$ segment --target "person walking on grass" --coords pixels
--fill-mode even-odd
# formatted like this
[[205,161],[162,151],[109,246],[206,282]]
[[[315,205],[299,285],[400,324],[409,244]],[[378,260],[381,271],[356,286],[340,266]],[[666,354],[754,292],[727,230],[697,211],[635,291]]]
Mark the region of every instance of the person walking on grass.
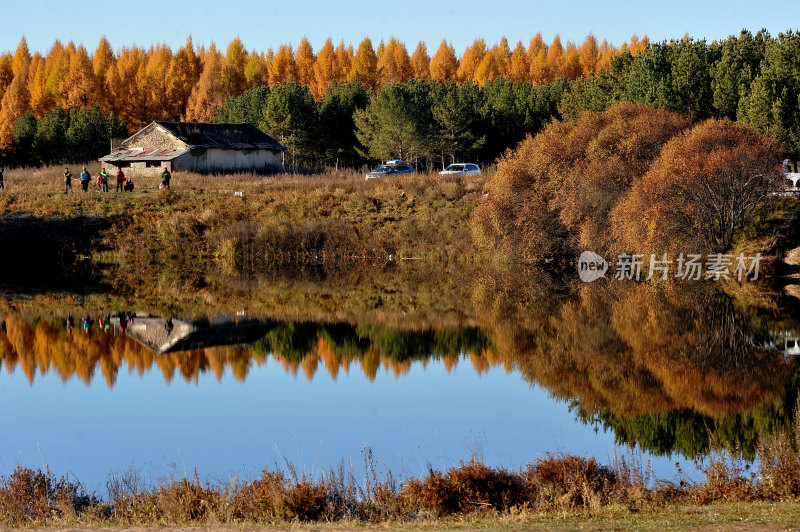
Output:
[[166,166],[164,170],[162,173],[162,187],[165,188],[170,188],[170,185],[171,175],[167,167]]
[[65,167],[64,174],[64,180],[65,192],[63,193],[67,194],[71,191],[72,187],[72,175],[68,167]]
[[125,175],[122,170],[123,169],[119,168],[117,173],[116,176],[117,183],[116,192],[124,192],[124,185],[126,180]]
[[109,176],[105,169],[105,167],[103,167],[100,174],[102,186],[102,191],[105,192],[109,192],[108,181]]
[[82,189],[84,193],[88,192],[88,188],[91,181],[91,176],[86,167],[84,166],[80,175],[80,180]]

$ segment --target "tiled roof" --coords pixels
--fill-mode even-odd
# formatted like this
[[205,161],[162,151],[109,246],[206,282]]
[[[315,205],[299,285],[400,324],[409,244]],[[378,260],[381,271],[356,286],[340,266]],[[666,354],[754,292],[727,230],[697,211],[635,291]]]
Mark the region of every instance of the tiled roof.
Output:
[[100,161],[108,162],[133,161],[170,161],[189,151],[185,149],[171,150],[167,149],[163,150],[147,150],[134,148],[130,149],[124,147],[120,147],[115,149],[112,153],[101,158]]
[[167,122],[157,121],[155,123],[167,130],[173,135],[192,148],[266,149],[285,151],[285,147],[250,123],[221,123]]

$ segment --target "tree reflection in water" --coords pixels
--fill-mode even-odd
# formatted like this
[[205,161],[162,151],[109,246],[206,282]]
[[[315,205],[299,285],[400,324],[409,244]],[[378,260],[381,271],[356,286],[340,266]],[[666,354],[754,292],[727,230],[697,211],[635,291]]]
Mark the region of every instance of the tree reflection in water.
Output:
[[[448,370],[467,358],[479,374],[498,366],[550,391],[554,397],[570,401],[579,419],[613,431],[619,443],[638,443],[644,449],[661,454],[677,452],[687,456],[708,452],[710,438],[751,457],[758,435],[775,429],[788,430],[800,380],[797,363],[783,352],[783,337],[800,329],[771,301],[749,306],[715,286],[704,284],[657,284],[604,282],[588,285],[562,283],[537,268],[472,277],[469,301],[454,302],[454,308],[468,309],[470,326],[415,321],[405,329],[397,315],[386,325],[374,316],[352,322],[238,318],[179,321],[137,317],[123,333],[116,322],[105,332],[94,326],[87,332],[69,327],[66,320],[16,314],[7,315],[0,336],[0,366],[13,373],[18,366],[33,386],[36,374],[54,372],[63,380],[77,378],[89,384],[98,372],[112,388],[121,368],[140,374],[158,369],[168,383],[177,376],[194,383],[201,374],[213,374],[219,380],[227,373],[244,382],[252,366],[262,366],[271,358],[293,375],[304,374],[310,381],[323,366],[333,379],[357,366],[372,381],[382,366],[398,377],[407,373],[412,365],[440,361]],[[142,337],[146,319],[155,337]]]

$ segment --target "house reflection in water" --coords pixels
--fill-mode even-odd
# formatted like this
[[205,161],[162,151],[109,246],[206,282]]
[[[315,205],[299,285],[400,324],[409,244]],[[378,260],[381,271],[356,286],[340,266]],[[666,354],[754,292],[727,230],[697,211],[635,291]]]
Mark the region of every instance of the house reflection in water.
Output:
[[[159,354],[193,350],[211,347],[247,344],[254,342],[282,323],[278,321],[246,318],[239,316],[221,315],[216,317],[186,321],[176,318],[168,319],[150,316],[137,316],[129,322],[125,331],[126,335]],[[115,330],[119,330],[119,318],[111,318]]]

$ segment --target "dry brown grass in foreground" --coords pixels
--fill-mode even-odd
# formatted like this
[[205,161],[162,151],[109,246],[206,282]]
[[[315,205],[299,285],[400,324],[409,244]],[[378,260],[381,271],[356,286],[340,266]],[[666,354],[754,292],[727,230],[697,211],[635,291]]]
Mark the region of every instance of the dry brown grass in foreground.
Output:
[[[512,519],[518,524],[536,516],[558,514],[563,519],[587,517],[587,513],[645,513],[722,503],[797,501],[800,496],[800,442],[782,433],[762,439],[758,453],[759,468],[749,475],[739,460],[724,451],[716,452],[698,464],[705,478],[694,483],[684,479],[677,484],[652,478],[640,461],[619,456],[611,465],[599,465],[595,459],[568,455],[548,455],[517,471],[488,467],[476,460],[445,471],[430,470],[426,476],[398,484],[390,473],[379,475],[367,451],[362,482],[342,466],[324,473],[319,479],[300,475],[290,466],[284,471],[264,471],[258,479],[224,484],[202,483],[196,473],[193,479],[167,480],[155,486],[146,487],[134,470],[109,476],[107,501],[86,493],[80,483],[57,477],[50,472],[18,468],[13,474],[0,480],[0,526],[161,526],[292,525],[305,522],[358,526],[365,524],[430,526],[438,523]],[[800,429],[800,414],[795,418],[795,430]]]

